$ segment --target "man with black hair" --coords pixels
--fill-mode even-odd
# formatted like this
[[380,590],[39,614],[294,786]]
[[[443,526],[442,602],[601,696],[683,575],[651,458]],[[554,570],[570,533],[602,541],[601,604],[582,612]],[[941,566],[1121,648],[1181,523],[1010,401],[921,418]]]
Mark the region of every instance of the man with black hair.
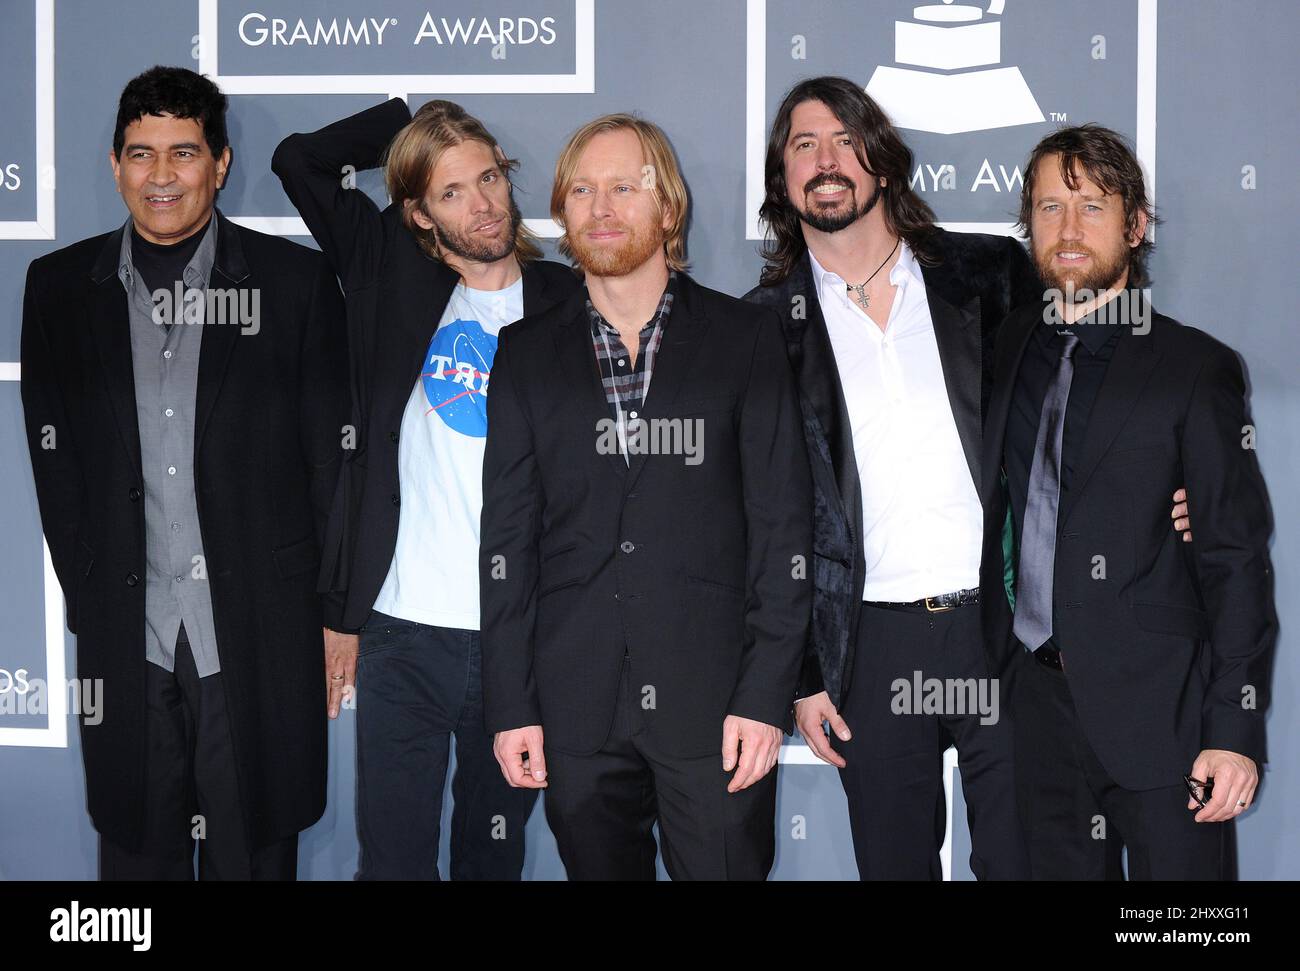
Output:
[[338,624],[333,604],[315,593],[320,541],[337,477],[348,415],[346,339],[339,286],[319,253],[234,225],[214,207],[232,158],[225,127],[226,98],[210,80],[183,68],[154,67],[130,81],[121,96],[109,164],[130,217],[115,231],[73,244],[33,261],[27,276],[22,334],[22,400],[42,524],[66,601],[68,628],[78,636],[78,675],[104,684],[102,722],[81,724],[89,811],[100,836],[100,879],[193,879],[196,837],[199,879],[294,879],[298,832],[319,819],[325,804],[326,738],[320,710],[324,624]]

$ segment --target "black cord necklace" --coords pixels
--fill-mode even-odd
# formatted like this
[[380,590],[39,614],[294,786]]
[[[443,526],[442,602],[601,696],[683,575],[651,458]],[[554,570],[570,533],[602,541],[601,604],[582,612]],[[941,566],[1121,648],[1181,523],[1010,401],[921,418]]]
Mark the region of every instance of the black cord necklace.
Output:
[[865,288],[871,281],[890,260],[899,247],[901,240],[896,240],[895,246],[879,267],[861,284],[856,285],[846,282],[847,289],[856,293],[857,300],[864,310],[870,309],[870,298],[865,292]]

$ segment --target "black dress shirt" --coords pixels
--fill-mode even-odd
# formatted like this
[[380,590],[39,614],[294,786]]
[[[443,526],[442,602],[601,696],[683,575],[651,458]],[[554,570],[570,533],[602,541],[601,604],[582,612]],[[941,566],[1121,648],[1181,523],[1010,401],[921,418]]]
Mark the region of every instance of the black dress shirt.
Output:
[[[1020,547],[1027,495],[1043,401],[1060,360],[1062,343],[1061,334],[1072,333],[1079,337],[1080,344],[1073,357],[1074,368],[1066,410],[1062,444],[1060,479],[1062,496],[1070,490],[1073,471],[1081,454],[1087,423],[1126,320],[1111,320],[1104,310],[1101,314],[1087,315],[1068,325],[1047,323],[1036,326],[1028,341],[1016,378],[1008,419],[1004,449],[1004,460],[1017,554]],[[1047,644],[1057,647],[1054,636]],[[1044,319],[1050,319],[1046,303]]]

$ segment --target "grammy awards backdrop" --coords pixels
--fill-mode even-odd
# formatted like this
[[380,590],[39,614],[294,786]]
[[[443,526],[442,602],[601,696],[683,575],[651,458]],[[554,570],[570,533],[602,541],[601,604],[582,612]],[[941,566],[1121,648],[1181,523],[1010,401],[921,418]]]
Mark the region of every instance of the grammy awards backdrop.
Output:
[[[315,245],[271,170],[271,153],[285,134],[313,129],[397,95],[415,107],[437,97],[460,102],[519,160],[515,198],[552,258],[558,230],[547,211],[555,158],[571,132],[598,114],[628,110],[660,124],[671,138],[690,187],[690,270],[706,285],[740,296],[758,281],[766,133],[783,92],[800,78],[831,73],[854,79],[884,107],[915,153],[914,185],[948,229],[1012,235],[1027,154],[1056,126],[1093,121],[1128,137],[1147,174],[1161,221],[1155,233],[1152,296],[1159,310],[1228,342],[1242,357],[1260,462],[1274,502],[1273,554],[1280,632],[1269,718],[1270,757],[1258,802],[1237,824],[1240,877],[1255,880],[1300,877],[1300,634],[1300,518],[1290,498],[1300,475],[1300,338],[1294,314],[1300,197],[1297,187],[1300,16],[1293,0],[935,0],[170,0],[2,0],[0,13],[0,780],[0,879],[96,877],[96,837],[87,815],[77,713],[92,721],[113,699],[77,679],[74,638],[65,628],[62,594],[43,540],[22,421],[19,342],[25,268],[35,257],[121,225],[126,215],[108,164],[119,92],[129,79],[154,64],[187,66],[214,79],[229,97],[234,167],[217,203],[236,223]],[[841,782],[796,736],[786,740],[779,772],[775,880],[857,878]],[[328,808],[300,840],[299,876],[317,880],[350,879],[356,867],[354,706],[329,725]],[[954,750],[946,763],[950,823],[942,861],[951,880],[970,879],[970,840]],[[564,873],[540,806],[529,822],[525,879],[563,879]],[[356,173],[358,187],[383,201],[379,172]]]

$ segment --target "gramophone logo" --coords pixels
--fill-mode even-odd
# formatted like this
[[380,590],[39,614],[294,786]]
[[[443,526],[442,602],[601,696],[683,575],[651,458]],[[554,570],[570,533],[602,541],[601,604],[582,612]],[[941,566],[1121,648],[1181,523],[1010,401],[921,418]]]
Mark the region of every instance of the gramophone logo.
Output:
[[914,7],[912,21],[895,21],[895,62],[906,67],[878,66],[865,91],[882,105],[896,125],[902,128],[945,134],[970,132],[1042,122],[1046,119],[1017,66],[1001,67],[1001,16],[1006,0],[990,0],[988,9],[946,0],[942,3]]

